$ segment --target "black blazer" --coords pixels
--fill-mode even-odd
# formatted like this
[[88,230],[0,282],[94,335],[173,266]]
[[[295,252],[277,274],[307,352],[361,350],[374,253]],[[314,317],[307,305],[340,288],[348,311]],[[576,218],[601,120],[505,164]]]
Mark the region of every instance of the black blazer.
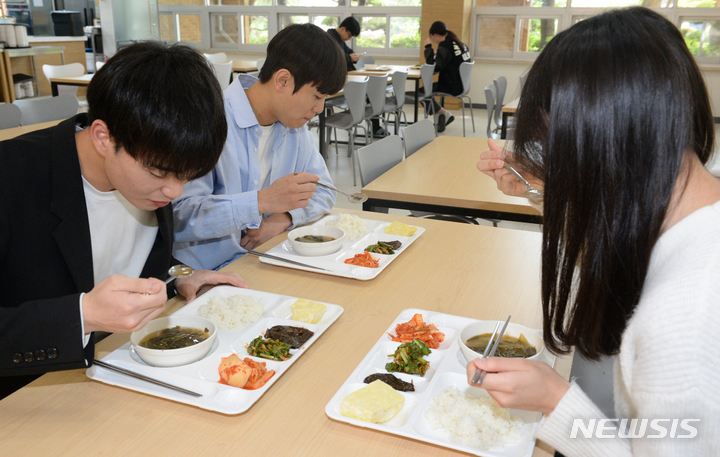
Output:
[[352,71],[356,69],[353,61],[351,56],[350,56],[353,52],[353,50],[347,46],[345,42],[341,38],[336,29],[329,29],[328,33],[334,38],[341,48],[344,54],[348,71]]
[[[93,267],[89,225],[78,156],[75,143],[75,126],[85,115],[79,115],[51,128],[31,133],[0,143],[0,292],[0,376],[35,374],[64,369],[83,368],[91,364],[94,353],[94,342],[82,347],[79,301],[80,292],[89,292],[94,286]],[[172,209],[170,205],[156,210],[159,227],[157,238],[140,276],[165,279],[172,261]]]

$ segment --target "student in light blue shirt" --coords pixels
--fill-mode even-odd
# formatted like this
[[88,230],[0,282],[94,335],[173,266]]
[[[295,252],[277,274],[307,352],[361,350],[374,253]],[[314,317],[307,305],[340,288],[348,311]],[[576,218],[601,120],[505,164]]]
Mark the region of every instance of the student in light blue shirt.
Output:
[[224,93],[228,135],[220,160],[211,173],[185,185],[183,196],[173,203],[175,230],[174,256],[194,268],[219,269],[288,228],[314,221],[330,211],[335,201],[335,195],[326,189],[317,187],[314,182],[332,183],[324,161],[314,144],[314,138],[304,125],[324,108],[325,97],[342,89],[346,78],[346,68],[342,51],[332,38],[320,28],[311,24],[297,24],[284,28],[269,42],[266,59],[258,78],[241,74]]

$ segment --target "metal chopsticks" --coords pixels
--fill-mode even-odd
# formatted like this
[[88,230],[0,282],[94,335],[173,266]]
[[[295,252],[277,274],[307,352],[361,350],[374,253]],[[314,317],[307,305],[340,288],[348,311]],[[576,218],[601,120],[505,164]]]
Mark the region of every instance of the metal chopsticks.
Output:
[[265,253],[253,250],[247,250],[247,253],[261,257],[265,257],[276,260],[300,266],[312,268],[324,271],[330,271],[320,267],[291,260]]
[[[497,338],[493,345],[493,339],[496,335],[500,322],[496,324],[494,331],[483,354],[483,359],[494,356],[497,348],[503,336],[511,316],[509,315],[506,320]],[[486,370],[477,370],[474,374],[472,379],[472,383],[477,384],[482,384],[483,381],[486,374]],[[490,350],[490,345],[492,345],[492,349]]]
[[115,372],[129,376],[151,383],[183,393],[197,397],[202,397],[202,394],[197,393],[189,390],[172,385],[146,376],[102,361],[94,359],[93,363],[99,366]]

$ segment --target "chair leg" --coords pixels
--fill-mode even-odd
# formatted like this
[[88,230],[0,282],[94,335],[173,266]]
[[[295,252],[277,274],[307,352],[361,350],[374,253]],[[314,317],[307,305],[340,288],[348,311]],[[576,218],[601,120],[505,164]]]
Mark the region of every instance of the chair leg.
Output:
[[353,182],[354,186],[358,185],[357,184],[356,177],[356,170],[355,159],[356,159],[354,151],[354,140],[355,136],[354,131],[354,127],[347,131],[349,136],[348,140],[349,156],[351,159],[352,164]]
[[466,135],[465,124],[465,109],[464,104],[462,99],[461,98],[461,103],[463,122],[463,137],[467,136]]
[[470,110],[473,132],[475,132],[474,116],[473,111],[472,102],[469,96],[468,97],[468,103]]

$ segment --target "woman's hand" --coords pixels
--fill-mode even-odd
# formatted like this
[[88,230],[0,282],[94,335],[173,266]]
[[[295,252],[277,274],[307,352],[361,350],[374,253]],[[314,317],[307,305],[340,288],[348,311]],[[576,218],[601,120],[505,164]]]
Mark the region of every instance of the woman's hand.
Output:
[[205,290],[217,285],[230,285],[243,288],[248,287],[241,277],[235,273],[223,273],[212,270],[195,270],[191,276],[183,278],[176,279],[175,287],[178,292],[185,297],[188,303],[196,298],[199,290],[202,288]]
[[[498,405],[504,408],[510,408],[541,412],[547,416],[551,413],[570,387],[570,383],[563,378],[547,364],[538,361],[515,358],[506,358],[494,357],[486,359],[479,358],[468,364],[467,369],[468,384],[485,389]],[[471,380],[477,369],[483,370],[487,372],[482,384],[473,384]]]
[[432,45],[432,42],[430,38],[427,38],[424,42],[423,46]]
[[[505,161],[511,162],[512,157],[507,155],[509,153],[491,139],[488,140],[489,151],[483,152],[480,156],[480,160],[477,164],[478,169],[492,178],[496,181],[498,189],[507,195],[514,196],[525,197],[526,186],[508,170],[504,167]],[[530,175],[522,176],[531,183],[535,189],[542,190],[544,187],[544,182]]]

